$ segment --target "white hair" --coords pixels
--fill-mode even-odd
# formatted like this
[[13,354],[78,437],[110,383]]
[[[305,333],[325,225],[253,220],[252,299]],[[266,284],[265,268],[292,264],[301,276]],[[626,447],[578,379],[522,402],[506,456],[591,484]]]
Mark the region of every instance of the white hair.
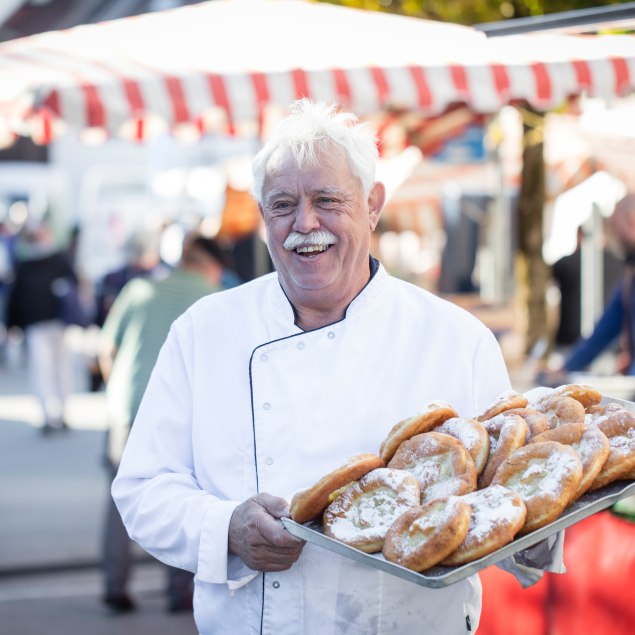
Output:
[[300,167],[308,163],[317,164],[317,150],[327,150],[334,146],[343,152],[353,173],[360,181],[365,194],[370,193],[375,181],[375,166],[378,154],[376,140],[372,132],[366,124],[361,124],[355,114],[337,111],[337,107],[303,98],[294,102],[291,107],[290,114],[277,125],[268,141],[255,157],[253,164],[253,197],[261,204],[266,171],[276,167],[269,164],[271,159],[282,161],[291,155]]

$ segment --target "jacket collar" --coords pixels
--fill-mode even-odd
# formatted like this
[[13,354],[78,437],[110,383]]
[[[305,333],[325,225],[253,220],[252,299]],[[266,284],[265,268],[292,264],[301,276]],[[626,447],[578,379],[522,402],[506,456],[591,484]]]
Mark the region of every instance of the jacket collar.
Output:
[[[274,339],[304,332],[294,322],[294,309],[283,289],[276,273],[271,275],[271,282],[269,296],[269,306],[272,323],[275,333],[271,333]],[[376,266],[371,265],[371,269],[374,273],[369,281],[348,306],[344,318],[338,322],[349,320],[356,320],[362,317],[376,305],[379,297],[388,280],[388,274],[380,263],[375,260]]]

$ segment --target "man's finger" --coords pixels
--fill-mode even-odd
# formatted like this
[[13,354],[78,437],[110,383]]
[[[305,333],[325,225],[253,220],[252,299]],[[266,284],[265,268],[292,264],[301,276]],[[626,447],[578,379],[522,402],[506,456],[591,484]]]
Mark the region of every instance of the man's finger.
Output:
[[256,496],[255,500],[272,516],[277,519],[284,517],[288,517],[290,515],[289,504],[285,499],[266,493],[261,493]]
[[301,553],[301,549],[296,552],[282,552],[265,548],[254,549],[249,555],[250,562],[248,563],[253,569],[264,571],[279,571],[289,569],[293,563],[297,561]]
[[260,534],[265,542],[278,550],[287,551],[292,552],[302,548],[304,541],[299,540],[294,537],[288,532],[284,528],[280,522],[269,518],[261,523],[258,528]]

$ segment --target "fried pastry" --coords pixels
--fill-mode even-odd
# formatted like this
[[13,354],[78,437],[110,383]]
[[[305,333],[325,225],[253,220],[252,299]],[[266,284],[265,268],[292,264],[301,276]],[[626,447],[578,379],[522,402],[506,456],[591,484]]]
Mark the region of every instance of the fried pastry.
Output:
[[568,384],[557,387],[554,391],[553,395],[559,397],[570,397],[577,401],[586,409],[594,405],[599,404],[602,398],[601,393],[590,385],[580,384]]
[[461,442],[468,451],[474,462],[477,476],[481,473],[485,466],[489,453],[489,436],[486,430],[482,424],[474,419],[467,418],[453,417],[434,429],[434,431],[452,436]]
[[582,462],[582,479],[574,498],[578,498],[588,490],[602,468],[608,456],[609,450],[609,442],[605,435],[597,428],[588,425],[582,427],[577,423],[564,424],[554,429],[545,432],[530,440],[529,443],[538,443],[544,441],[555,441],[573,447],[578,453]]
[[595,427],[602,425],[607,425],[620,424],[624,422],[628,424],[633,418],[633,414],[624,408],[622,404],[614,402],[610,402],[605,404],[600,404],[589,407],[585,418],[586,423]]
[[359,479],[364,475],[374,469],[386,466],[381,458],[373,454],[367,453],[359,453],[350,458],[348,462],[324,476],[310,488],[296,492],[292,498],[290,506],[291,517],[295,522],[304,523],[314,519],[320,517],[328,505],[330,496],[333,492],[354,481]]
[[428,431],[441,424],[448,419],[459,415],[450,405],[443,402],[432,402],[426,406],[422,413],[410,418],[401,421],[394,425],[381,445],[379,452],[380,457],[387,463],[389,462],[402,442],[418,434]]
[[476,421],[483,422],[496,416],[508,410],[518,408],[523,408],[527,406],[528,400],[525,396],[513,390],[502,392],[485,411],[476,417]]
[[601,412],[597,409],[588,421],[589,425],[594,425],[608,438],[609,446],[609,454],[599,474],[589,489],[594,490],[604,486],[616,480],[628,478],[635,469],[635,417],[619,404],[612,403],[606,405]]
[[498,467],[504,460],[516,450],[524,445],[528,430],[527,424],[523,418],[517,415],[504,412],[482,423],[489,434],[490,448],[487,463],[479,478],[478,485],[479,489],[489,486]]
[[610,453],[610,444],[608,438],[600,429],[586,426],[579,442],[572,443],[572,446],[578,453],[581,459],[583,468],[582,479],[575,496],[576,499],[589,490],[599,475]]
[[440,498],[468,493],[476,489],[476,472],[472,458],[461,442],[448,435],[432,431],[415,436],[401,444],[387,467],[408,471],[419,480],[421,487],[421,503]]
[[528,509],[525,523],[519,533],[526,534],[547,524],[556,519],[574,498],[582,478],[582,463],[578,453],[571,447],[552,441],[532,443],[517,450],[500,465],[491,484],[505,486],[519,493]]
[[323,528],[324,534],[367,553],[381,552],[386,533],[396,518],[408,509],[420,506],[420,486],[418,480],[408,472],[386,468],[378,468],[368,473],[345,489],[325,510],[323,518]]
[[548,422],[549,429],[553,429],[566,423],[574,424],[578,423],[581,429],[584,424],[586,412],[584,407],[581,402],[571,397],[563,396],[554,396],[536,405],[535,408],[546,415]]
[[441,564],[451,566],[464,564],[485,556],[509,543],[523,526],[526,516],[526,507],[520,495],[512,490],[500,485],[493,485],[485,489],[476,491],[465,495],[461,499],[470,504],[471,508],[470,526],[466,537],[456,550],[443,560]]
[[523,418],[527,424],[528,428],[528,432],[526,438],[526,442],[549,429],[549,426],[547,418],[545,414],[533,408],[527,407],[522,408],[517,408],[506,411],[507,414],[514,414]]
[[386,534],[383,550],[384,557],[388,560],[418,572],[423,571],[440,562],[457,548],[463,541],[468,532],[470,521],[471,506],[459,497],[453,496],[432,501],[422,506],[409,510],[397,518]]
[[584,424],[579,422],[574,422],[570,423],[563,423],[555,428],[547,430],[530,439],[529,443],[533,443],[547,441],[555,441],[567,445],[573,445],[579,443],[582,437],[584,430]]

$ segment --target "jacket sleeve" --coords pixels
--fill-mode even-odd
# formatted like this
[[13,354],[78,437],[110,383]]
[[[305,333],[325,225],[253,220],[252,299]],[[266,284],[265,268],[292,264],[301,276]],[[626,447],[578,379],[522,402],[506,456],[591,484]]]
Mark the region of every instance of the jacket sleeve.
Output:
[[[112,493],[130,537],[151,554],[167,564],[194,572],[203,581],[213,583],[227,583],[230,588],[253,576],[253,572],[232,557],[228,559],[228,528],[233,511],[239,502],[222,500],[202,490],[197,481],[192,448],[192,405],[191,374],[193,351],[193,343],[188,329],[177,330],[173,325],[158,358],[129,437],[118,473],[113,483]],[[229,580],[228,569],[234,578]]]
[[474,388],[473,395],[473,416],[476,416],[488,408],[499,395],[511,388],[510,380],[501,349],[493,333],[488,328],[481,337],[476,349],[473,362],[473,384]]

